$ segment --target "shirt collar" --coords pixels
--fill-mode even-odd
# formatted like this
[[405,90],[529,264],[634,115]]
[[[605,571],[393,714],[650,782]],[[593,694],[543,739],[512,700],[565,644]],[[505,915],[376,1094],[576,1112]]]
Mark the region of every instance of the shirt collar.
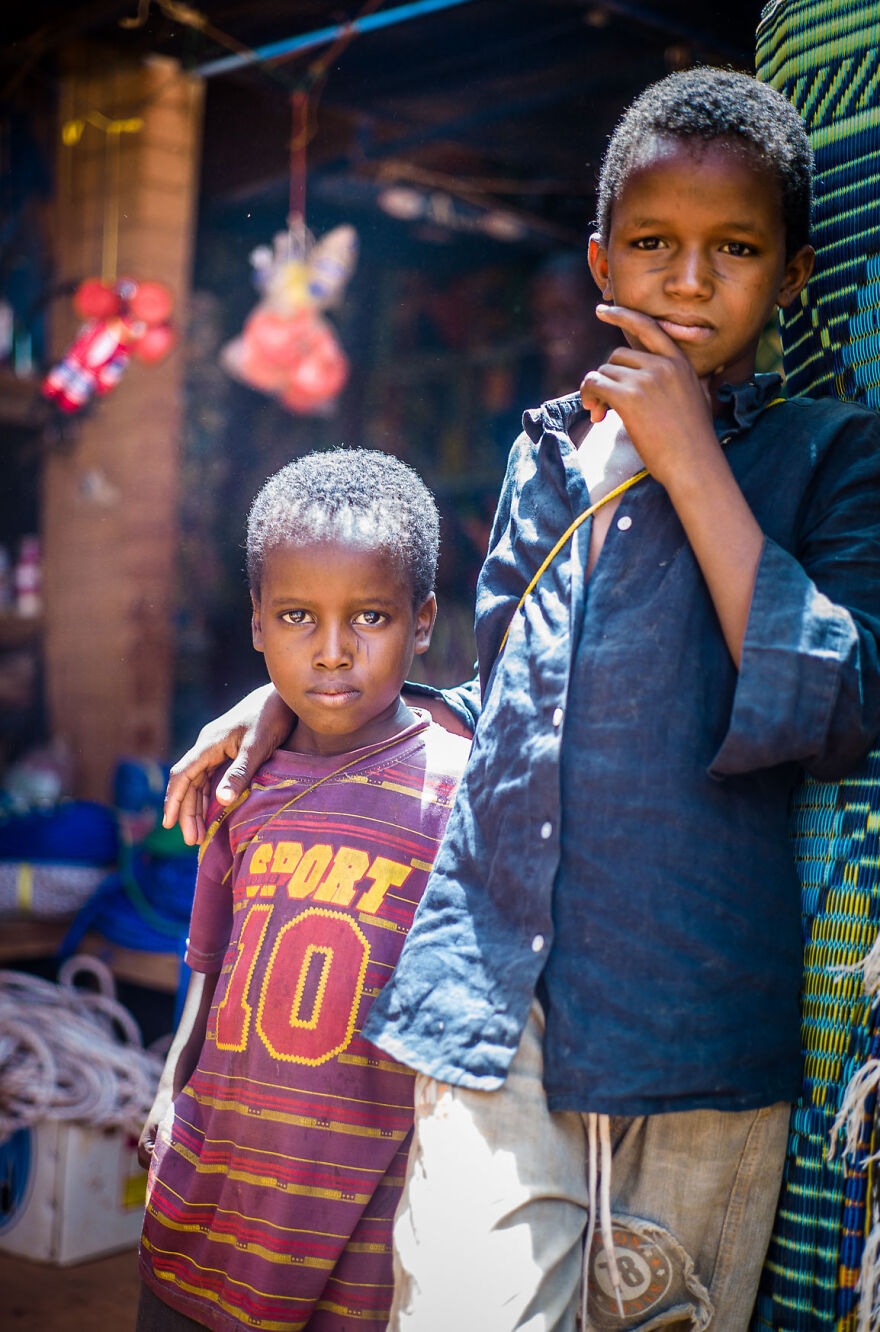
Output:
[[722,384],[717,392],[721,408],[716,424],[722,428],[745,430],[752,426],[759,415],[774,399],[781,396],[782,377],[778,373],[757,374],[748,380],[736,385]]
[[[720,433],[747,430],[773,399],[779,397],[782,378],[778,373],[758,374],[739,384],[722,384],[718,391],[721,410],[715,421]],[[526,411],[523,417],[523,429],[536,444],[546,431],[567,433],[572,422],[586,414],[577,392],[546,402],[539,408]]]

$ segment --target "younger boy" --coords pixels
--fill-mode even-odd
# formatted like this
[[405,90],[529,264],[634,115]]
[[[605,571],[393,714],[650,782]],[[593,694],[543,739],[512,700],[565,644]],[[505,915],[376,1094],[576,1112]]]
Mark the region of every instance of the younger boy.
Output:
[[414,654],[427,651],[436,610],[433,588],[438,544],[438,515],[431,496],[411,468],[381,453],[339,450],[298,459],[269,480],[253,502],[246,536],[255,648],[263,653],[273,685],[297,717],[289,736],[233,808],[214,807],[200,861],[186,960],[194,972],[186,1005],[141,1142],[151,1173],[141,1248],[142,1295],[139,1329],[254,1328],[342,1332],[342,1328],[385,1329],[392,1295],[391,1222],[402,1185],[412,1122],[412,1075],[362,1039],[362,1023],[393,970],[442,834],[469,746],[404,705],[399,692]]

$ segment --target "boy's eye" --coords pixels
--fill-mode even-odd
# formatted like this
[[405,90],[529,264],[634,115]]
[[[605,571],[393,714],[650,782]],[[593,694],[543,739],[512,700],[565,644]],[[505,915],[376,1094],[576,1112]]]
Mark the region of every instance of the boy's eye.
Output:
[[299,625],[307,622],[308,614],[305,610],[299,609],[295,609],[282,613],[280,618],[287,623],[295,625]]
[[730,241],[725,243],[720,247],[722,251],[735,257],[744,257],[752,255],[756,252],[753,246],[741,241]]
[[633,247],[642,250],[655,250],[662,247],[663,243],[660,237],[654,236],[639,237],[633,241]]
[[377,626],[388,618],[383,613],[373,610],[365,610],[358,613],[354,618],[354,623],[370,627]]

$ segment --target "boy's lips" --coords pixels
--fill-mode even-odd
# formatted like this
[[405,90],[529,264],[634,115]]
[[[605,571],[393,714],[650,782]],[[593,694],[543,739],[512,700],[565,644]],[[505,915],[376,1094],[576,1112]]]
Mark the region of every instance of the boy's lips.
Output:
[[714,332],[712,325],[707,322],[685,317],[677,318],[669,318],[657,317],[657,322],[664,332],[678,342],[695,343],[700,343],[708,339]]
[[307,691],[310,697],[327,706],[336,707],[342,706],[359,696],[360,691],[350,686],[320,686]]

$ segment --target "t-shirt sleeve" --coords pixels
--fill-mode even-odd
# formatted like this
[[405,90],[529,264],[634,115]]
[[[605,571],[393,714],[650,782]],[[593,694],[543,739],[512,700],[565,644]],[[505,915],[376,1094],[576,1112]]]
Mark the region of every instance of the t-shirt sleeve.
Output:
[[819,468],[803,505],[799,549],[793,555],[765,537],[748,618],[729,729],[708,771],[718,778],[794,761],[818,779],[839,780],[865,756],[880,729],[880,427],[874,415],[866,413],[844,429]]
[[227,829],[226,809],[212,797],[208,811],[206,840],[201,849],[185,957],[186,964],[194,971],[211,974],[220,972],[232,931],[233,909],[232,880],[233,860]]

